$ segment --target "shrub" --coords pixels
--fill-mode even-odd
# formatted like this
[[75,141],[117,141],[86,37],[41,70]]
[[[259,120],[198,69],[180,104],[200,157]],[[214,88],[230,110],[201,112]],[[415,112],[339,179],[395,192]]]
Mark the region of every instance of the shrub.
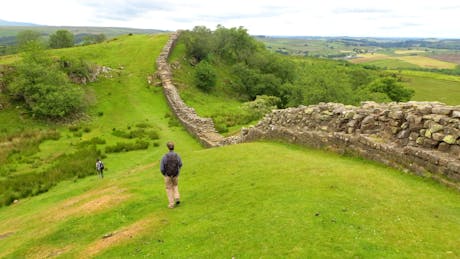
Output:
[[83,91],[77,86],[70,85],[66,74],[60,70],[58,66],[39,48],[36,46],[25,52],[22,59],[16,66],[16,75],[8,86],[8,91],[13,101],[16,101],[24,103],[25,108],[31,112],[32,116],[43,118],[59,119],[81,110],[83,106]]
[[215,86],[217,78],[217,76],[215,72],[213,67],[206,61],[202,61],[196,66],[195,71],[195,83],[198,88],[206,92],[208,92]]
[[118,142],[116,145],[112,146],[107,146],[105,150],[106,153],[112,153],[127,152],[135,150],[139,150],[148,149],[149,143],[145,141],[139,140],[134,143],[130,143],[124,142],[126,143]]
[[69,131],[73,132],[78,131],[82,128],[81,127],[76,125],[71,125],[68,127]]
[[141,128],[148,128],[152,127],[150,124],[142,122],[143,123],[139,123],[135,125],[136,127]]

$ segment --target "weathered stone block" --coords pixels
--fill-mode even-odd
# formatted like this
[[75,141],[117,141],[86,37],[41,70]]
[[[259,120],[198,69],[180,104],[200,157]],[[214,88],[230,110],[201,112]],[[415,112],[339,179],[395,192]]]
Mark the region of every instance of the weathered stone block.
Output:
[[424,147],[432,149],[430,148],[433,148],[438,145],[439,142],[434,140],[425,138],[423,144]]
[[450,145],[446,143],[443,142],[439,144],[438,149],[440,151],[444,152],[448,152],[450,148]]
[[460,110],[454,110],[452,113],[452,117],[456,118],[460,118]]
[[404,117],[404,113],[402,111],[398,110],[393,110],[388,114],[388,118],[389,117],[396,120],[396,119],[398,120],[403,118]]
[[417,132],[411,132],[409,136],[409,140],[414,141],[420,136]]
[[443,133],[433,133],[432,135],[432,139],[436,141],[442,141],[445,136]]
[[456,140],[456,139],[457,138],[452,135],[447,135],[441,140],[444,142],[448,144],[455,144]]
[[436,106],[432,108],[432,113],[436,114],[445,115],[450,115],[452,111],[452,108],[448,107]]
[[397,134],[397,138],[399,139],[408,138],[411,133],[410,130],[406,129],[401,131]]

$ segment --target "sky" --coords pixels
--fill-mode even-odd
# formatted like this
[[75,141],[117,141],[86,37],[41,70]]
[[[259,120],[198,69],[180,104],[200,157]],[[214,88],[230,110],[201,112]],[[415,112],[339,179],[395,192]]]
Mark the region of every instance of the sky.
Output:
[[434,38],[460,38],[460,0],[314,0],[235,0],[229,1],[207,0],[46,0],[3,0],[0,6],[0,19],[9,21],[33,23],[42,25],[63,26],[94,26],[140,28],[166,30],[191,29],[195,26],[202,25],[214,30],[219,24],[228,28],[243,26],[252,35],[301,36],[343,36],[366,37],[411,37]]

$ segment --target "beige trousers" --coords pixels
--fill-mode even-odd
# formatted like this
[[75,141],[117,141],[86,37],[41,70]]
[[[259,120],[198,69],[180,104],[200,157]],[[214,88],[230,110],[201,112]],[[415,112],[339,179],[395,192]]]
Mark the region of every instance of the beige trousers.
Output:
[[174,207],[175,203],[175,201],[180,199],[180,196],[178,188],[178,177],[172,177],[166,176],[164,177],[165,181],[165,184],[167,196],[168,197],[169,207]]

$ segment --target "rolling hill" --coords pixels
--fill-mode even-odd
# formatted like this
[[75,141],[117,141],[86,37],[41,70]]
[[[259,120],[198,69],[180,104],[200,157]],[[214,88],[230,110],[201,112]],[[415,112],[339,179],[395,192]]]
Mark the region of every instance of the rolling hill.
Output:
[[[106,178],[99,180],[96,175],[62,182],[47,192],[31,198],[20,199],[16,204],[0,208],[0,258],[33,258],[54,257],[77,258],[98,257],[102,258],[147,257],[156,258],[251,257],[323,257],[332,258],[355,257],[459,257],[458,244],[460,229],[460,197],[457,192],[432,181],[411,175],[365,160],[281,143],[259,142],[209,149],[204,149],[172,118],[161,89],[147,84],[147,77],[155,72],[154,62],[167,39],[167,34],[122,36],[105,43],[59,50],[54,50],[51,54],[77,57],[114,69],[111,77],[102,78],[86,87],[86,97],[92,102],[85,117],[70,124],[37,121],[22,114],[15,107],[9,106],[0,111],[1,131],[5,136],[21,129],[56,129],[60,134],[60,139],[43,141],[36,152],[15,160],[11,173],[20,175],[23,170],[35,170],[53,163],[61,154],[74,152],[78,144],[96,137],[103,138],[107,142],[96,146],[103,151],[109,146],[124,140],[113,134],[117,130],[129,131],[145,124],[159,133],[159,139],[151,141],[147,150],[105,154]],[[176,151],[182,155],[184,165],[179,184],[182,196],[182,204],[174,210],[168,209],[162,178],[158,170],[159,160],[166,149],[164,145],[169,139],[176,142]],[[73,130],[75,126],[79,129],[77,135]]]

